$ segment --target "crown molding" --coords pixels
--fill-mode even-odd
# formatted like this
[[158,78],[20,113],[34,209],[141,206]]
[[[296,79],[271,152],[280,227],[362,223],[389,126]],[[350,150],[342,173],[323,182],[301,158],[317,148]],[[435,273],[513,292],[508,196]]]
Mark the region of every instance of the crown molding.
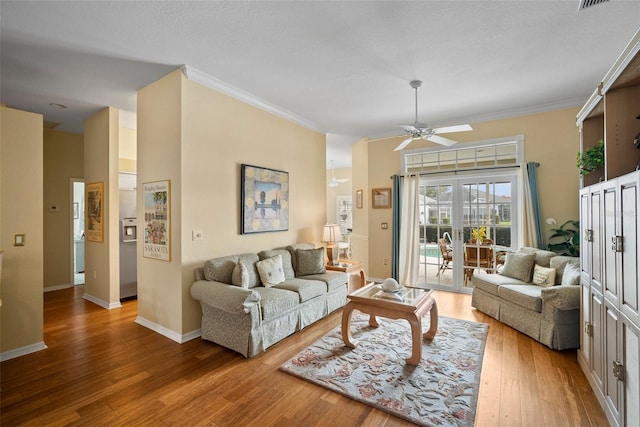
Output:
[[227,95],[253,106],[314,131],[325,134],[327,130],[321,126],[297,115],[239,89],[187,65],[182,65],[182,71],[186,78],[190,80]]

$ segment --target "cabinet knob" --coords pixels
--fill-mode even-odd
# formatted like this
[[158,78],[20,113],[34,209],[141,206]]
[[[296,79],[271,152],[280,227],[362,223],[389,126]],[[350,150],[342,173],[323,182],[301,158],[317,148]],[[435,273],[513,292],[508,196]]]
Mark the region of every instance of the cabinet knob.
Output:
[[621,236],[612,236],[612,248],[611,246],[612,251],[617,252],[622,252],[623,250],[623,237]]
[[593,242],[593,230],[591,229],[585,229],[585,241],[588,242]]
[[624,381],[624,367],[622,363],[618,361],[613,361],[613,376],[619,381]]

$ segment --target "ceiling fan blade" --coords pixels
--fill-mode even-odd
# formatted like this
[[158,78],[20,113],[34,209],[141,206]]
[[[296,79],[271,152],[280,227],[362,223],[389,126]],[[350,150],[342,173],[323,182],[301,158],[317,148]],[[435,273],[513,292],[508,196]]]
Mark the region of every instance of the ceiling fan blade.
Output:
[[457,125],[453,126],[443,127],[433,129],[434,133],[437,134],[447,133],[458,132],[467,131],[471,131],[474,129],[468,124],[463,124],[461,125]]
[[396,126],[398,126],[405,130],[405,132],[411,133],[415,133],[420,132],[422,128],[423,129],[427,128],[426,124],[419,123],[415,123],[410,125],[408,124],[400,124]]
[[445,146],[450,146],[455,144],[458,142],[456,141],[439,136],[435,135],[433,135],[425,139]]
[[405,135],[391,135],[393,136],[388,136],[372,139],[368,139],[368,142],[373,142],[390,139],[393,138],[397,138],[407,136]]
[[406,147],[409,143],[413,141],[413,137],[410,137],[406,139],[395,148],[394,151],[399,151]]

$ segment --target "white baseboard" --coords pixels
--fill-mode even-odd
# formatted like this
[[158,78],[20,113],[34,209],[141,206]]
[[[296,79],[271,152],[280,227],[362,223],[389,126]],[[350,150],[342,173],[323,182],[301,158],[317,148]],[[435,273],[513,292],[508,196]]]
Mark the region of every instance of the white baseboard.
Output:
[[198,329],[182,335],[182,343],[201,337],[201,330],[200,328]]
[[44,293],[58,290],[65,289],[73,287],[73,285],[69,284],[61,284],[63,285],[58,285],[46,287],[44,289]]
[[199,329],[190,332],[182,335],[163,326],[157,324],[139,316],[136,317],[135,323],[145,327],[176,342],[181,344],[201,336],[201,330]]
[[37,343],[0,353],[0,362],[1,362],[32,353],[43,350],[48,348],[43,341]]
[[109,303],[84,292],[83,298],[103,308],[108,309],[122,308],[120,301],[113,303]]

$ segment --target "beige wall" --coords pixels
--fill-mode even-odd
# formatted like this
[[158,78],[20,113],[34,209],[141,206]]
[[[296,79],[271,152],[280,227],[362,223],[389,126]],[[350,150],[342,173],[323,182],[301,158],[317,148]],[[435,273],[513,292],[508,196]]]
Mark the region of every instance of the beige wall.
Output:
[[182,228],[180,224],[182,172],[181,166],[182,92],[181,72],[177,71],[138,91],[137,138],[138,173],[137,178],[138,195],[137,202],[137,218],[144,219],[144,212],[142,194],[142,183],[165,180],[171,180],[170,196],[171,234],[171,261],[161,261],[143,257],[144,224],[140,223],[138,233],[139,238],[137,247],[138,295],[138,317],[182,335],[182,298],[181,243],[180,237]]
[[119,232],[118,228],[119,210],[119,190],[118,186],[119,178],[118,174],[119,164],[119,111],[110,107],[102,110],[86,120],[84,124],[85,153],[84,158],[85,185],[98,182],[104,182],[104,219],[103,226],[104,236],[102,242],[95,242],[85,239],[85,298],[107,308],[119,307]]
[[[326,218],[326,185],[325,136],[309,130],[186,79],[179,70],[138,91],[138,183],[171,179],[171,262],[143,258],[139,247],[138,265],[139,317],[181,335],[200,329],[200,305],[190,297],[189,291],[194,279],[194,269],[214,257],[273,248],[301,241],[312,241],[319,245],[321,230]],[[240,235],[240,168],[243,163],[290,172],[290,219],[288,231],[245,235]],[[205,236],[203,241],[191,241],[191,230],[201,230]],[[139,217],[142,206],[139,198]]]
[[[351,238],[352,252],[353,259],[363,263],[363,267],[368,276],[371,276],[369,265],[369,207],[370,202],[369,179],[369,145],[368,140],[364,139],[355,143],[352,147],[352,186],[354,206],[353,213],[353,230]],[[358,190],[362,190],[363,195],[362,208],[357,208],[356,203],[356,194]]]
[[[44,348],[43,337],[43,189],[43,148],[42,115],[20,111],[2,106],[0,112],[0,250],[4,252],[3,263],[0,284],[0,296],[2,303],[0,310],[0,350],[4,359],[10,350],[25,353]],[[25,234],[25,246],[13,246],[14,234]]]
[[120,127],[119,130],[119,170],[122,172],[126,172],[135,173],[137,169],[136,163],[137,159],[137,130],[135,129]]
[[[524,162],[539,162],[540,166],[537,171],[541,210],[543,221],[543,236],[546,244],[550,235],[549,226],[544,222],[545,218],[554,217],[560,224],[569,219],[577,220],[579,216],[578,201],[579,176],[576,167],[576,154],[578,150],[578,132],[575,121],[579,107],[473,124],[474,131],[447,135],[461,143],[524,135]],[[370,201],[366,205],[368,210],[369,268],[369,276],[380,278],[390,277],[390,265],[383,265],[383,259],[391,257],[391,229],[381,230],[380,224],[387,221],[391,227],[391,209],[370,209]],[[366,171],[358,170],[357,174],[368,177],[368,184],[370,188],[391,186],[391,175],[400,173],[400,155],[392,151],[402,138],[375,141],[368,144],[367,154],[368,158]],[[355,165],[362,162],[359,158],[363,156],[362,148],[356,145],[352,151]],[[435,146],[435,144],[415,142],[408,148],[417,148],[421,146]],[[354,171],[354,182],[360,179]]]
[[[71,178],[83,178],[83,135],[45,129],[44,134],[44,254],[44,288],[62,286],[70,286],[73,282],[71,275],[71,247],[72,243],[71,220],[72,199]],[[52,205],[57,207],[55,213],[50,210]]]

